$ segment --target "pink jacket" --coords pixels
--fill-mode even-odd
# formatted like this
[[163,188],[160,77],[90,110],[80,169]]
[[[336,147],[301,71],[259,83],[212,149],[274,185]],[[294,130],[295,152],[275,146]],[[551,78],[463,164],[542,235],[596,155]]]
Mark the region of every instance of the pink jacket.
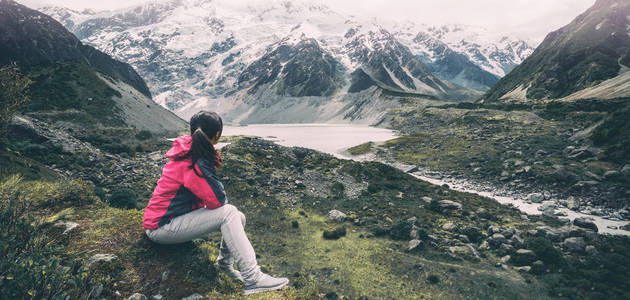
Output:
[[172,218],[185,214],[193,210],[203,207],[210,209],[215,209],[223,205],[227,202],[225,191],[216,174],[214,164],[204,159],[199,159],[196,165],[197,172],[204,176],[198,176],[191,167],[192,163],[190,158],[183,158],[190,149],[192,141],[191,136],[180,136],[174,141],[173,146],[165,155],[169,160],[164,167],[160,178],[144,213],[143,227],[147,229],[155,229],[170,222]]

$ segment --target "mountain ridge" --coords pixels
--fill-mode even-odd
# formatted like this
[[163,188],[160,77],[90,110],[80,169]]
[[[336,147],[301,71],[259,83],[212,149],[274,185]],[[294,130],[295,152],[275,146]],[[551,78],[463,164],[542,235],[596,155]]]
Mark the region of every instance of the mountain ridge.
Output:
[[[544,100],[564,98],[568,100],[583,99],[587,97],[609,99],[613,97],[630,97],[630,91],[607,93],[606,85],[606,81],[617,78],[624,85],[630,84],[629,80],[619,77],[627,71],[630,63],[630,2],[614,0],[598,0],[593,6],[565,26],[548,34],[539,47],[520,65],[511,73],[502,79],[483,97],[484,101],[519,101]],[[614,82],[612,88],[620,86],[620,82]]]
[[[87,36],[83,40],[135,66],[148,81],[156,95],[156,102],[175,111],[193,100],[206,101],[217,101],[234,95],[239,76],[250,64],[263,56],[267,47],[285,39],[313,38],[319,42],[320,46],[348,70],[344,80],[351,81],[351,73],[359,68],[346,54],[352,49],[345,49],[346,33],[377,28],[372,21],[361,20],[336,13],[326,6],[309,4],[298,1],[277,1],[263,5],[251,5],[240,7],[235,4],[216,5],[207,1],[170,1],[159,4],[172,9],[168,11],[158,9],[158,5],[148,4],[125,11],[138,11],[144,20],[162,20],[155,24],[138,26],[128,23],[123,26],[125,13],[120,11],[97,14],[65,13],[69,10],[42,8],[67,25],[73,24],[72,32],[101,32]],[[488,70],[501,73],[520,61],[520,57],[514,58],[514,51],[507,51],[501,57],[506,58],[506,67],[498,67],[501,63],[492,59],[494,52],[501,52],[504,47],[499,45],[495,47],[483,45],[476,40],[464,45],[463,40],[453,36],[448,43],[457,45],[458,53],[464,55],[469,63],[474,65],[474,61],[485,61],[484,65],[473,72],[458,72],[465,78],[456,82],[485,92],[489,87],[486,79],[493,77]],[[402,29],[388,25],[382,27],[402,43]],[[418,25],[405,29],[410,37],[429,27]],[[482,81],[487,83],[476,84],[475,78],[478,73],[485,77]],[[192,32],[204,38],[192,39]],[[185,15],[188,21],[184,24],[180,21]],[[452,80],[457,74],[440,80]],[[436,29],[432,34],[445,34]],[[189,7],[197,5],[198,9],[192,11]],[[100,21],[91,23],[90,18]],[[112,34],[115,30],[123,33]]]

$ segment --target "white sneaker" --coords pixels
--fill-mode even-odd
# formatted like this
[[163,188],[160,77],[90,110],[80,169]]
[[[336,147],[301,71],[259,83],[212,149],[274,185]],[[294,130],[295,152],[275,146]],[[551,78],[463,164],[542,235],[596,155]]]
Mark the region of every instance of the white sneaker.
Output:
[[277,290],[282,288],[288,284],[289,280],[286,278],[277,278],[270,276],[266,274],[262,274],[258,281],[252,284],[246,285],[244,289],[244,295],[248,295],[265,291]]

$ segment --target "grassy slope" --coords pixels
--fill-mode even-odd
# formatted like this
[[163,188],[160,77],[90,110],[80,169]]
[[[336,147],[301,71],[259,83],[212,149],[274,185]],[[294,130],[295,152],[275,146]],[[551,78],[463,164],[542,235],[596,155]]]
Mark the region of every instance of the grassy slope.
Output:
[[[481,258],[446,255],[446,249],[456,242],[457,233],[441,230],[441,224],[454,222],[461,230],[473,226],[483,229],[490,225],[519,228],[522,232],[534,228],[536,224],[522,221],[518,211],[484,198],[430,185],[392,168],[378,163],[359,163],[342,160],[301,148],[287,148],[255,139],[238,139],[224,149],[224,166],[220,171],[230,202],[240,208],[249,219],[246,228],[264,271],[290,277],[292,284],[290,290],[255,295],[249,299],[312,299],[335,294],[349,298],[444,299],[469,298],[496,299],[541,299],[562,294],[577,298],[593,295],[621,296],[623,292],[611,287],[626,279],[628,271],[623,266],[629,256],[627,241],[612,240],[608,246],[597,246],[606,255],[616,255],[609,260],[595,261],[587,257],[580,257],[589,268],[568,268],[564,275],[556,270],[541,277],[519,273],[513,269],[496,268],[496,251],[480,251]],[[31,203],[27,210],[37,221],[31,235],[31,242],[45,245],[35,251],[21,253],[28,259],[47,252],[45,258],[35,260],[35,266],[0,274],[3,293],[8,293],[11,281],[21,274],[47,279],[75,298],[87,297],[92,286],[98,282],[104,285],[103,297],[118,298],[116,291],[126,297],[137,291],[149,296],[159,293],[169,299],[200,293],[211,299],[240,298],[241,286],[213,268],[220,236],[215,233],[194,242],[171,246],[158,246],[147,240],[141,227],[142,211],[111,208],[94,198],[90,186],[78,181],[57,183],[27,182],[17,184],[16,189],[22,191],[19,203]],[[419,226],[436,237],[435,244],[426,241],[421,250],[406,252],[407,241],[376,233],[392,227],[392,222],[404,220],[412,216],[418,217]],[[463,213],[438,213],[424,207],[422,196],[459,201],[463,206]],[[120,258],[114,264],[100,264],[88,270],[80,266],[95,253],[114,253]],[[359,225],[331,223],[323,217],[332,207],[346,212]],[[340,226],[347,227],[347,235],[337,240],[323,240],[322,231]],[[61,229],[50,225],[57,220],[76,221],[80,226],[66,235],[61,235]],[[63,267],[48,269],[49,278],[33,272],[48,264],[51,258],[59,258]],[[493,217],[489,220],[476,217],[470,213],[480,207],[486,208]],[[0,190],[4,206],[11,194],[5,182]],[[567,278],[585,281],[576,290]],[[170,270],[169,279],[162,281],[162,272]],[[150,181],[158,178],[160,174],[145,174]],[[42,295],[46,292],[35,285],[33,292]],[[602,263],[611,269],[595,270]],[[611,261],[622,262],[621,266],[610,265]],[[27,285],[38,280],[21,281]],[[437,283],[427,280],[431,274]],[[297,229],[291,224],[297,220]]]
[[[456,173],[472,179],[502,185],[513,183],[526,185],[529,190],[549,190],[561,193],[570,192],[565,188],[581,181],[594,179],[585,175],[587,171],[602,176],[608,171],[620,169],[629,162],[624,146],[625,140],[623,111],[627,110],[628,104],[623,98],[610,101],[587,100],[568,103],[549,103],[523,107],[506,105],[465,105],[434,107],[408,108],[393,113],[392,127],[401,131],[404,135],[400,138],[389,141],[383,146],[372,149],[372,151],[385,150],[386,158],[424,167],[446,173]],[[630,187],[630,183],[623,175],[605,179],[599,186],[600,191],[609,192],[598,204],[606,204],[613,207],[622,207],[628,203],[623,201],[624,191]],[[570,158],[562,151],[569,146],[579,147],[594,145],[603,151],[596,159]],[[568,138],[600,121],[606,121],[592,136],[586,135],[584,140],[574,141]],[[351,149],[366,152],[370,147],[364,145]],[[501,179],[503,171],[514,177]],[[525,166],[531,167],[531,171],[519,173]],[[589,191],[572,191],[576,196]],[[536,155],[538,150],[543,150],[548,154]],[[562,174],[556,170],[559,165],[564,169]]]

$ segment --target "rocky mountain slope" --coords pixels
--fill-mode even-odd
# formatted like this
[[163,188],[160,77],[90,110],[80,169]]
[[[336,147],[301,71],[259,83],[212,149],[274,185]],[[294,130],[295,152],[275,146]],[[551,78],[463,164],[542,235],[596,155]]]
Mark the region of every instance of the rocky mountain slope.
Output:
[[521,101],[562,98],[568,100],[593,98],[606,99],[630,96],[630,83],[628,73],[630,61],[630,2],[619,0],[598,0],[595,5],[579,16],[569,24],[549,34],[531,56],[504,78],[483,97],[484,101]]
[[144,81],[130,65],[117,61],[90,46],[85,45],[53,18],[9,0],[2,0],[0,4],[0,23],[5,31],[0,38],[0,66],[15,64],[34,81],[31,87],[31,102],[22,111],[39,119],[75,129],[77,134],[104,127],[119,127],[137,130],[145,130],[160,134],[173,133],[184,129],[186,125],[184,121],[155,103]]
[[[156,2],[121,11],[100,13],[78,12],[60,8],[43,8],[42,10],[59,20],[84,41],[114,56],[135,66],[148,81],[159,103],[183,115],[187,104],[196,107],[219,107],[228,110],[238,106],[247,111],[242,102],[251,103],[258,99],[250,93],[240,93],[245,89],[252,93],[251,86],[243,85],[242,76],[251,77],[251,71],[264,65],[273,66],[273,62],[260,62],[278,48],[294,48],[303,41],[317,42],[320,51],[328,57],[326,64],[334,65],[335,71],[319,73],[319,78],[326,82],[335,82],[334,95],[324,95],[329,100],[342,99],[357,88],[351,82],[374,81],[373,85],[389,90],[432,95],[450,100],[475,99],[479,93],[470,92],[449,82],[479,91],[484,91],[531,52],[531,46],[511,38],[494,38],[487,34],[463,33],[468,29],[434,28],[419,24],[403,27],[396,24],[381,24],[337,13],[325,6],[298,1],[277,1],[245,5],[209,1],[188,0]],[[304,78],[294,77],[296,72],[287,72],[272,84],[279,86],[288,80],[300,84]],[[282,87],[279,91],[274,88],[269,92],[290,98],[301,93],[289,92]],[[313,62],[303,56],[300,62],[305,71]],[[265,75],[257,79],[256,91],[261,82],[267,82],[272,77]],[[431,41],[413,38],[422,35],[430,35]],[[244,100],[236,104],[225,104],[236,98]],[[398,49],[388,52],[387,43]],[[314,62],[320,71],[325,69],[318,62]],[[276,70],[268,69],[266,73],[273,75]],[[317,93],[308,92],[309,96],[322,96]]]

